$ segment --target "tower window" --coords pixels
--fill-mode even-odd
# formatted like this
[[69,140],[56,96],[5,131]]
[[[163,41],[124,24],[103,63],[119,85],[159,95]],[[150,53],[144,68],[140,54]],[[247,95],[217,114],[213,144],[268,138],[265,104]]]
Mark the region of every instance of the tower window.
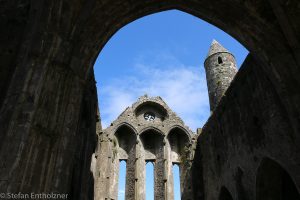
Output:
[[218,64],[222,64],[223,62],[221,57],[218,57]]

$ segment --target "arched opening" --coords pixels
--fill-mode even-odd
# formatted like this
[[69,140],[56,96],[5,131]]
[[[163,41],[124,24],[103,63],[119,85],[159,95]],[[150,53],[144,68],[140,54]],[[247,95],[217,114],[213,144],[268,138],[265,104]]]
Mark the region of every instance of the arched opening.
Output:
[[169,133],[167,138],[168,138],[171,149],[171,158],[173,163],[181,163],[184,165],[185,165],[189,158],[190,154],[189,147],[189,143],[190,139],[186,131],[181,128],[177,127],[174,127]]
[[133,129],[127,125],[121,125],[117,130],[115,134],[115,137],[117,141],[113,141],[112,154],[113,158],[113,162],[117,165],[119,164],[119,161],[125,160],[126,162],[126,167],[120,168],[119,172],[125,173],[126,180],[125,183],[125,187],[123,191],[118,190],[118,194],[115,194],[115,196],[119,195],[121,191],[124,195],[125,200],[126,199],[130,199],[134,197],[135,179],[135,169],[136,147],[136,137],[135,133]]
[[126,162],[125,160],[121,160],[119,164],[119,172],[118,189],[118,200],[125,200],[125,196],[126,180]]
[[[236,55],[237,63],[241,64],[244,60],[248,52],[244,47],[226,33],[202,20],[194,17],[188,13],[177,10],[168,10],[143,17],[126,25],[111,38],[98,56],[94,67],[96,79],[99,86],[99,95],[102,120],[105,127],[123,111],[127,106],[132,104],[139,97],[147,93],[150,96],[161,96],[166,102],[185,122],[194,131],[205,123],[210,114],[209,105],[205,75],[205,70],[203,66],[213,38],[217,39]],[[158,118],[164,119],[165,115],[165,109],[157,107],[157,111],[159,111]],[[137,116],[145,106],[142,104],[136,111]]]
[[268,158],[264,158],[261,163],[259,167],[257,172],[256,183],[256,199],[259,200],[300,200],[300,196],[296,186],[289,174],[276,162]]
[[190,174],[188,171],[188,169],[190,165],[191,152],[190,145],[190,137],[187,132],[183,128],[179,127],[175,127],[170,130],[167,137],[170,148],[170,155],[171,161],[173,165],[172,167],[173,177],[174,198],[177,199],[181,199],[181,198],[185,199],[190,195],[188,195],[191,191],[191,179]]
[[173,164],[172,168],[173,178],[173,186],[174,196],[174,200],[181,200],[181,189],[180,184],[181,186],[180,181],[180,169],[179,164],[175,164],[177,163]]
[[[15,163],[8,159],[3,159],[3,174],[16,174],[8,179],[6,188],[21,188],[20,182],[30,175],[30,169],[43,165],[32,162],[24,169],[21,165],[38,153],[40,158],[45,153],[39,150],[49,144],[30,142],[23,144],[23,140],[18,141],[21,133],[31,141],[35,134],[51,130],[52,122],[61,122],[54,128],[60,132],[59,138],[68,138],[73,137],[69,132],[74,132],[79,128],[73,125],[77,124],[79,118],[75,118],[80,111],[80,106],[73,106],[82,99],[83,81],[93,62],[97,53],[108,40],[111,35],[125,24],[147,14],[173,8],[182,9],[215,24],[236,37],[252,51],[263,63],[278,95],[283,99],[284,105],[292,121],[298,121],[293,116],[297,116],[299,97],[295,93],[295,85],[299,84],[299,66],[295,61],[298,57],[293,54],[298,48],[292,37],[285,37],[283,33],[298,34],[290,31],[299,24],[289,19],[296,12],[286,10],[289,30],[285,30],[280,27],[280,20],[274,14],[271,1],[252,1],[246,2],[229,0],[224,3],[208,1],[159,1],[151,0],[147,1],[123,2],[117,0],[110,3],[100,3],[79,1],[73,4],[65,1],[58,6],[71,9],[54,9],[55,4],[48,5],[43,2],[33,8],[28,1],[21,11],[25,11],[23,16],[28,25],[20,26],[19,31],[12,31],[19,23],[12,24],[12,28],[3,31],[8,35],[12,35],[11,40],[4,40],[4,47],[10,47],[11,51],[10,60],[6,61],[6,53],[1,60],[5,63],[16,60],[6,67],[4,71],[9,71],[10,77],[15,77],[1,83],[9,88],[7,94],[13,94],[14,98],[10,96],[6,100],[11,106],[4,106],[0,124],[8,124],[0,128],[2,133],[1,143],[2,149],[11,149],[12,155],[19,155],[24,152],[24,157],[15,156]],[[76,151],[69,151],[74,143],[61,145],[58,150],[45,156],[45,163],[59,158],[56,152],[63,152],[64,158],[73,158]],[[55,170],[49,172],[49,177],[54,176],[47,189],[50,189],[59,176],[69,181],[69,173]],[[17,5],[3,7],[8,17],[4,18],[6,23],[18,18],[19,12],[11,12]],[[61,162],[56,163],[54,169],[60,169],[60,165],[71,168],[73,163],[66,159]],[[27,184],[38,188],[44,180],[33,179]],[[57,73],[62,69],[70,72],[67,79]],[[26,114],[30,119],[26,120],[11,118],[12,112],[14,117]],[[22,36],[24,30],[32,30],[32,37]],[[37,147],[36,153],[25,153],[33,146]],[[24,44],[26,50],[20,52],[18,47]],[[28,99],[23,102],[23,95],[29,93]],[[38,131],[33,128],[34,124],[41,125]],[[281,11],[285,11],[285,7],[279,6],[279,16]],[[60,110],[55,115],[48,110]],[[57,16],[46,23],[49,16]],[[47,103],[52,100],[57,100],[55,104]],[[67,18],[58,12],[67,13]],[[33,19],[35,21],[27,20],[27,16]],[[61,108],[55,105],[66,105]],[[29,84],[22,88],[25,82]],[[40,123],[46,120],[50,123]],[[272,62],[268,68],[268,61]],[[11,134],[11,130],[15,131],[15,134]],[[59,186],[66,182],[61,181]],[[51,34],[38,34],[43,32]],[[15,69],[9,70],[13,65]],[[31,76],[33,81],[28,81]],[[77,134],[76,139],[81,139]],[[6,156],[6,151],[1,153]],[[111,15],[106,13],[113,11]],[[62,91],[70,91],[66,94]],[[38,102],[33,101],[38,98]],[[16,127],[25,127],[21,129]],[[295,127],[299,126],[291,124]]]
[[146,185],[145,183],[146,189],[146,200],[154,200],[154,167],[153,162],[149,161],[147,162],[146,163],[146,178],[145,176]]
[[142,142],[145,154],[145,160],[154,160],[158,158],[163,156],[163,135],[156,130],[152,129],[148,129],[150,130],[147,130],[140,135],[140,138]]
[[157,130],[153,129],[149,129],[140,134],[140,137],[144,151],[144,155],[145,162],[152,161],[150,162],[155,162],[154,167],[154,199],[158,199],[165,195],[165,186],[164,175],[165,167],[164,156],[164,152],[163,135]]
[[135,150],[135,146],[136,138],[135,132],[129,127],[126,125],[122,125],[122,126],[118,128],[115,134],[117,141],[114,140],[113,143],[114,148],[113,149],[114,153],[113,151],[114,156],[118,155],[118,159],[123,160],[127,160],[129,156],[129,154],[134,154]]
[[219,197],[219,200],[233,200],[233,199],[229,191],[223,186],[221,189]]

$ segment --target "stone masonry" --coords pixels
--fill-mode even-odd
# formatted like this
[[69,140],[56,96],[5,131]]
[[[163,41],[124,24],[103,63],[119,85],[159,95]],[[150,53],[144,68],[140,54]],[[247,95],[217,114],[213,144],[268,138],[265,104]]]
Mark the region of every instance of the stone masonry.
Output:
[[139,98],[138,101],[128,108],[107,128],[100,133],[97,154],[96,168],[94,169],[95,179],[95,200],[110,199],[117,199],[118,195],[118,186],[119,162],[124,159],[127,163],[126,176],[126,188],[125,193],[126,199],[145,200],[145,168],[146,162],[153,162],[154,166],[154,195],[156,200],[161,200],[165,199],[174,200],[172,164],[179,164],[180,169],[181,189],[182,199],[192,199],[192,190],[190,169],[193,156],[194,147],[196,136],[170,108],[166,104],[160,97],[149,97],[146,95]]
[[[300,41],[300,0],[294,0],[141,0],[137,1],[121,0],[41,0],[37,1],[23,0],[1,0],[0,5],[0,181],[0,194],[12,193],[49,192],[68,194],[71,200],[93,200],[94,193],[99,196],[102,192],[96,190],[102,182],[108,188],[108,180],[104,181],[104,177],[113,183],[114,178],[109,173],[110,169],[91,172],[90,163],[100,169],[103,164],[98,162],[100,149],[111,154],[104,159],[103,166],[113,163],[113,136],[102,134],[93,73],[93,65],[102,48],[117,31],[129,23],[144,16],[166,10],[177,9],[205,20],[221,29],[232,36],[248,49],[250,53],[202,129],[198,129],[197,143],[191,168],[193,200],[219,200],[223,199],[254,200],[298,200],[300,188]],[[159,147],[163,137],[159,130],[140,133],[140,129],[123,125],[115,134],[120,141],[124,141],[121,132],[126,133],[130,139],[135,137],[138,144],[121,142],[118,155],[127,160],[129,165],[127,174],[134,175],[133,155],[140,151],[134,147],[146,147],[147,155],[156,160],[158,168],[157,173],[163,175],[162,151],[155,152],[148,141],[155,140]],[[136,191],[140,196],[142,189],[136,190],[131,178],[126,195],[131,198]],[[156,187],[163,185],[161,178],[157,178]],[[188,191],[190,184],[183,184],[182,189]],[[165,190],[163,187],[157,194],[160,198]],[[137,181],[142,181],[142,175],[136,174]],[[155,135],[148,140],[147,136],[149,132]],[[98,140],[103,147],[96,145]],[[134,129],[139,134],[132,134]],[[110,196],[115,193],[111,189]]]
[[222,46],[214,39],[211,45],[206,59],[204,63],[205,68],[206,72],[206,75],[208,90],[210,105],[210,110],[213,111],[221,99],[234,77],[237,72],[236,62],[234,56],[226,49]]

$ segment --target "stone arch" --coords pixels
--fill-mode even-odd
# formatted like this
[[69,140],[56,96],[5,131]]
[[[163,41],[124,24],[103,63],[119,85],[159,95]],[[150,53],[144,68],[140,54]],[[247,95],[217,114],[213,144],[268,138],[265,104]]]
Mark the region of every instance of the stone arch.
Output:
[[157,134],[162,135],[160,136],[164,137],[164,133],[159,128],[152,126],[148,126],[140,131],[140,135],[144,134],[146,132],[152,131],[156,133]]
[[140,134],[140,137],[144,152],[144,158],[143,156],[144,161],[149,161],[153,162],[154,166],[154,189],[155,193],[154,195],[154,199],[162,199],[165,195],[165,169],[164,152],[165,154],[164,147],[164,136],[162,132],[158,131],[158,129],[150,128],[148,128]]
[[131,129],[131,130],[136,136],[137,132],[137,131],[134,126],[126,122],[121,122],[123,123],[118,124],[115,129],[114,134],[116,134],[119,129],[125,127],[129,128],[127,129]]
[[[168,10],[175,9],[188,13],[204,20],[216,26],[231,35],[244,45],[251,52],[261,59],[265,59],[264,55],[273,51],[267,47],[268,41],[273,39],[269,37],[272,30],[275,32],[275,37],[282,37],[281,33],[277,30],[277,25],[272,19],[276,18],[273,12],[269,12],[259,13],[263,10],[271,10],[271,6],[268,2],[252,3],[248,2],[249,5],[246,6],[239,2],[231,0],[225,3],[207,1],[200,1],[196,2],[191,0],[187,1],[177,1],[173,0],[167,1],[157,1],[151,0],[146,2],[141,2],[121,3],[121,1],[116,1],[108,3],[104,5],[97,5],[92,8],[91,15],[86,17],[85,26],[88,27],[99,27],[103,22],[103,17],[107,16],[102,11],[104,6],[107,10],[113,11],[114,17],[110,18],[105,21],[105,26],[100,30],[96,28],[93,29],[89,28],[90,31],[83,32],[77,36],[83,41],[85,41],[87,44],[93,42],[93,47],[97,46],[98,51],[94,51],[93,57],[89,59],[95,60],[99,52],[112,35],[125,25],[139,18],[155,13]],[[257,8],[257,15],[253,15],[253,8]],[[237,16],[241,20],[235,20]],[[265,41],[263,43],[259,41]]]
[[[181,0],[157,1],[153,0],[145,1],[141,1],[126,3],[116,0],[116,1],[105,4],[105,8],[113,12],[113,17],[105,20],[105,24],[102,29],[94,28],[92,29],[88,27],[100,27],[104,22],[101,20],[106,16],[102,11],[103,9],[101,4],[93,7],[91,14],[87,19],[85,25],[87,30],[79,35],[84,44],[93,44],[93,48],[88,47],[80,50],[88,52],[87,59],[84,64],[79,64],[82,66],[88,66],[91,68],[97,56],[105,44],[110,38],[115,33],[121,28],[131,22],[147,15],[167,10],[176,9],[198,17],[218,27],[235,38],[246,47],[254,58],[267,73],[266,74],[270,79],[274,85],[279,95],[285,95],[285,84],[289,85],[290,80],[295,80],[294,84],[299,84],[298,78],[300,74],[299,70],[295,73],[290,74],[291,78],[285,81],[275,74],[289,74],[289,70],[282,67],[287,65],[295,67],[299,65],[291,54],[290,47],[286,46],[287,42],[282,32],[284,32],[275,20],[277,16],[274,14],[272,5],[267,1],[242,3],[241,1],[230,0],[225,2],[197,1],[190,0],[186,1]],[[298,101],[290,99],[296,105]],[[280,54],[273,49],[280,49]],[[292,93],[293,88],[290,88]]]
[[180,125],[174,125],[170,127],[168,133],[167,132],[167,137],[168,137],[170,133],[177,129],[182,133],[186,135],[188,138],[188,142],[191,142],[192,137],[191,136],[191,135],[187,129]]
[[140,139],[142,143],[143,148],[145,152],[145,160],[154,160],[157,158],[162,156],[163,154],[163,141],[164,137],[163,133],[156,128],[152,127],[149,127],[142,131],[142,132],[140,135]]
[[218,200],[233,200],[232,196],[226,187],[223,186],[220,191],[219,197]]
[[299,191],[295,183],[291,177],[286,170],[275,161],[269,158],[264,158],[261,163],[257,171],[256,180],[256,200],[300,200],[300,196]]
[[[205,0],[198,1],[190,0],[167,0],[129,1],[116,0],[107,2],[91,1],[63,1],[59,5],[54,2],[45,1],[26,6],[28,15],[24,15],[24,26],[19,26],[19,23],[11,24],[13,28],[3,30],[3,34],[12,35],[13,39],[2,42],[3,49],[10,47],[11,55],[2,57],[0,63],[7,63],[14,60],[12,70],[10,65],[5,65],[4,70],[10,72],[9,78],[2,79],[1,82],[6,88],[1,102],[9,102],[9,106],[2,106],[0,124],[6,124],[1,127],[1,135],[2,156],[7,154],[6,150],[9,149],[12,155],[23,155],[4,161],[3,174],[15,174],[8,177],[7,186],[1,188],[4,192],[9,188],[15,188],[15,191],[21,191],[25,186],[19,184],[25,177],[30,176],[31,171],[26,169],[40,168],[41,164],[26,162],[32,159],[34,154],[27,153],[32,146],[36,147],[36,151],[41,157],[45,143],[37,144],[33,138],[36,134],[48,129],[55,134],[58,129],[60,134],[59,138],[72,139],[69,133],[77,130],[78,116],[80,109],[78,105],[81,101],[85,88],[87,77],[91,78],[91,69],[100,50],[114,33],[123,26],[138,18],[152,13],[170,9],[177,9],[187,12],[205,20],[217,26],[234,37],[248,48],[251,53],[262,62],[265,71],[273,84],[283,106],[291,120],[291,125],[296,134],[299,129],[296,117],[299,113],[298,103],[299,99],[294,90],[299,84],[299,54],[295,54],[299,44],[299,30],[293,28],[299,25],[295,20],[287,20],[290,16],[299,17],[297,13],[286,9],[276,1],[242,1],[230,0],[221,2]],[[58,150],[46,157],[44,163],[61,158],[63,162],[54,164],[53,169],[59,169],[62,165],[67,169],[72,169],[72,164],[66,158],[74,157],[75,151],[69,151],[74,143],[70,142],[68,144],[59,146]],[[50,191],[54,189],[67,190],[69,183],[61,180],[70,180],[68,170],[58,171],[58,170],[49,171],[49,177],[54,177],[45,188]],[[3,4],[11,4],[8,8],[3,6],[4,13],[4,23],[8,23],[12,19],[18,19],[19,12],[10,12],[16,10],[24,10],[6,0]],[[45,179],[32,179],[29,184],[33,189],[40,190]],[[44,118],[39,116],[46,116],[49,122],[59,122],[55,130],[51,128],[51,123],[40,123]],[[46,105],[49,99],[57,99],[57,104],[53,104],[47,109],[40,105]],[[21,134],[31,142],[24,143],[18,139]],[[46,111],[50,108],[60,110],[57,115]],[[23,116],[25,113],[29,120],[18,119],[10,116]],[[273,10],[283,13],[283,17],[274,15]],[[63,105],[67,108],[70,102],[68,109],[60,109],[54,105]],[[70,122],[63,122],[63,118],[71,118]],[[34,130],[35,124],[40,125],[38,131]],[[12,32],[17,25],[19,31]],[[56,152],[63,152],[62,158]],[[28,164],[27,168],[22,167],[24,163]],[[27,102],[22,99],[28,95]],[[55,9],[59,6],[66,9]],[[60,184],[54,184],[58,179]],[[64,70],[68,73],[60,73]],[[2,77],[9,75],[4,73]],[[85,152],[81,149],[76,151]]]
[[143,103],[142,103],[135,108],[135,115],[137,115],[142,112],[143,112],[144,109],[142,108],[148,107],[153,108],[164,117],[166,117],[168,114],[168,112],[166,108],[162,105],[158,103],[152,101],[148,101]]
[[[135,165],[136,153],[136,141],[137,139],[135,130],[129,125],[125,123],[121,125],[120,125],[114,134],[117,144],[115,145],[113,140],[113,147],[112,149],[113,157],[116,157],[118,159],[114,159],[115,168],[118,168],[119,162],[119,161],[124,160],[126,161],[126,177],[125,198],[128,199],[133,199],[134,197],[135,185],[135,173],[136,169]],[[114,194],[116,197],[118,193],[117,189],[117,185],[113,187],[115,188]],[[114,179],[117,180],[118,178],[118,174],[120,173],[115,173],[114,175]],[[116,146],[117,148],[117,152],[115,152],[116,150]]]
[[174,125],[170,130],[167,135],[167,139],[169,156],[169,162],[170,180],[171,180],[170,184],[173,185],[168,187],[173,187],[174,183],[173,164],[177,164],[180,170],[180,191],[182,200],[183,199],[189,199],[192,195],[191,175],[188,169],[190,166],[190,160],[191,156],[190,151],[190,145],[189,147],[191,140],[190,135],[187,131],[187,130],[182,127],[178,125]]
[[190,142],[191,138],[190,134],[183,128],[180,126],[175,126],[171,128],[167,136],[168,142],[170,146],[171,154],[172,159],[171,157],[172,162],[182,162],[179,160],[185,158],[184,160],[188,159],[188,156],[190,155],[187,155]]
[[113,144],[113,148],[116,148],[118,148],[118,152],[114,152],[116,150],[114,149],[113,150],[113,151],[114,155],[116,153],[118,154],[118,158],[122,160],[127,160],[129,155],[131,151],[135,151],[136,135],[136,133],[132,126],[129,125],[124,123],[125,124],[121,124],[116,130],[114,134]]

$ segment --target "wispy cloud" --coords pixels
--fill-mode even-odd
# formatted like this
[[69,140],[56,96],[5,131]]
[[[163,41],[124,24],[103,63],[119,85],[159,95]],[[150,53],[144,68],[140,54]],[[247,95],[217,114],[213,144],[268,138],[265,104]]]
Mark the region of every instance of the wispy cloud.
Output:
[[161,96],[173,111],[175,111],[192,130],[202,126],[207,119],[209,114],[209,104],[205,77],[205,73],[202,66],[186,66],[169,53],[160,53],[151,60],[147,59],[146,61],[142,56],[138,58],[134,67],[134,73],[129,76],[122,77],[122,79],[114,79],[107,85],[101,88],[100,95],[100,105],[103,127],[107,127],[124,109],[136,101],[138,97],[147,94],[150,96]]

